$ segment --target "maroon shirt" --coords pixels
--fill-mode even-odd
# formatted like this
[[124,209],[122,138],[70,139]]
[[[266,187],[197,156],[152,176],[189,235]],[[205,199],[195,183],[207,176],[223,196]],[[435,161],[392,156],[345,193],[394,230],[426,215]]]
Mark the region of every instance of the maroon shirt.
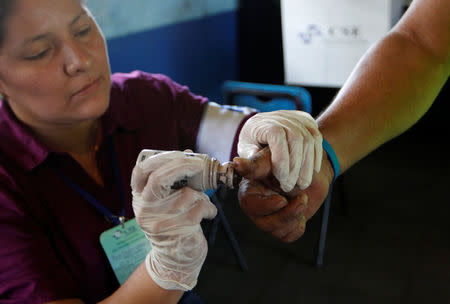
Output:
[[110,153],[105,140],[112,135],[126,200],[125,216],[129,218],[134,217],[131,204],[130,176],[138,154],[144,148],[170,150],[195,149],[196,138],[203,111],[207,100],[190,92],[187,87],[178,85],[165,76],[136,71],[129,74],[113,74],[110,106],[102,118],[103,136],[104,140],[98,152],[98,162],[105,186],[98,186],[87,174],[78,163],[67,154],[54,152],[34,138],[28,127],[17,120],[6,103],[0,100],[0,303],[38,303],[67,298],[80,298],[89,303],[101,300],[115,291],[119,286],[114,274],[100,245],[99,234],[113,226],[89,202],[84,199],[57,174],[51,164],[57,164],[60,171],[117,215],[121,211],[120,195],[111,164]]

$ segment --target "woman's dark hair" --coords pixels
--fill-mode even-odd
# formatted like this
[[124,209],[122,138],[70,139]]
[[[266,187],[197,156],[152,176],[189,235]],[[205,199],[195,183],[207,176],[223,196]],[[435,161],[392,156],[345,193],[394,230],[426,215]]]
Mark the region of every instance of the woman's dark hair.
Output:
[[[3,45],[5,33],[5,19],[10,16],[13,5],[15,1],[16,0],[0,0],[0,49]],[[84,0],[81,0],[82,5],[84,2]]]
[[3,45],[5,33],[5,20],[11,13],[12,8],[14,1],[15,0],[0,0],[0,47]]

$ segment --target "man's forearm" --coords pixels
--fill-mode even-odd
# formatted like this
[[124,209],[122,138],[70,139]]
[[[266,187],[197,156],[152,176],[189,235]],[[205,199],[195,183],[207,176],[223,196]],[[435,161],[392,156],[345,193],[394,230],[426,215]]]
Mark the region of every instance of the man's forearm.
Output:
[[319,127],[325,139],[329,141],[335,150],[343,171],[385,142],[405,131],[417,121],[429,108],[447,79],[449,74],[449,68],[448,61],[444,58],[440,58],[414,42],[410,37],[399,32],[393,31],[368,52],[359,63],[331,105],[318,119]]

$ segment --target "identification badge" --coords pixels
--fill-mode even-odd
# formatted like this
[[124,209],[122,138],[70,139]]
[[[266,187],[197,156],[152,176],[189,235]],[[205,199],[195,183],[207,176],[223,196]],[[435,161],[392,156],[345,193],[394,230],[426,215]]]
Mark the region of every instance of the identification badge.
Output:
[[103,248],[115,274],[120,284],[122,285],[134,271],[144,260],[151,248],[150,244],[144,233],[138,225],[135,219],[125,221],[124,225],[119,225],[104,232],[100,236],[100,242]]

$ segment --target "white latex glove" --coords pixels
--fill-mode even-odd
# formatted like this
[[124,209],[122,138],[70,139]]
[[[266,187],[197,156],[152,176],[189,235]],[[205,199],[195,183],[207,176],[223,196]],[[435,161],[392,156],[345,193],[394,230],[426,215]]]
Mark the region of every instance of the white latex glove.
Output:
[[204,218],[213,219],[217,212],[216,208],[205,194],[187,187],[176,190],[170,188],[174,183],[188,176],[192,176],[203,170],[203,163],[199,158],[187,157],[180,151],[171,151],[152,156],[141,162],[137,162],[132,174],[131,183],[133,198],[133,207],[137,222],[140,226],[149,240],[152,248],[145,261],[147,270],[151,277],[160,287],[166,289],[191,290],[196,284],[197,278],[207,254],[207,243],[199,223]]
[[249,158],[268,144],[271,152],[272,172],[276,179],[280,182],[280,186],[283,191],[289,192],[297,183],[301,189],[305,189],[311,184],[313,171],[320,172],[322,157],[322,136],[314,119],[307,112],[288,110],[282,110],[278,111],[259,113],[249,119],[244,125],[239,136],[238,149],[238,153],[240,157]]

